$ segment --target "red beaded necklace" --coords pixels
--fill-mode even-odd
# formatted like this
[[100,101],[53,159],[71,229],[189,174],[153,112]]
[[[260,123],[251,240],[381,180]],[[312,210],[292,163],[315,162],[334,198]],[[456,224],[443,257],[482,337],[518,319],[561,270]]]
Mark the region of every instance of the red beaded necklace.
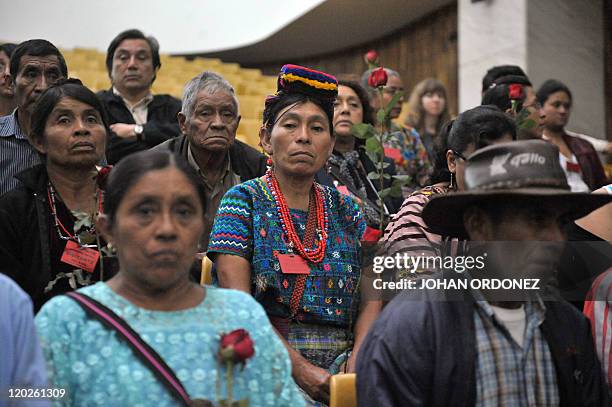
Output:
[[[277,212],[281,222],[281,226],[285,235],[289,240],[290,249],[295,248],[301,257],[312,263],[318,263],[322,261],[325,254],[328,226],[328,217],[326,204],[319,186],[315,183],[313,187],[317,225],[317,238],[313,245],[313,249],[305,248],[296,231],[292,221],[289,208],[279,186],[276,178],[272,169],[268,169],[266,174],[267,182],[269,188],[275,201]],[[309,211],[313,208],[309,203]]]
[[[69,231],[68,230],[57,216],[56,199],[56,192],[50,181],[48,181],[47,192],[50,209],[51,216],[53,217],[57,233],[60,239],[65,240],[71,240],[78,243],[82,246],[88,246],[82,244],[78,237]],[[97,200],[98,208],[98,213],[102,213],[103,202],[102,199],[103,199],[102,190],[98,190],[98,196]],[[95,224],[90,228],[90,232],[96,234]],[[62,232],[63,231],[66,235],[63,235]],[[95,246],[94,244],[89,246]]]

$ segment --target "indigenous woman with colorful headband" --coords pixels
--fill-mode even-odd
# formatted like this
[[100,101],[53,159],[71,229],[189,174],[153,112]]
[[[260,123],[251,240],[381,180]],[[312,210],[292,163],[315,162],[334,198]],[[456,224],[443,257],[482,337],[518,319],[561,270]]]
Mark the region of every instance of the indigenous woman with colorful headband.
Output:
[[94,219],[102,204],[103,196],[101,183],[108,169],[99,172],[96,164],[103,160],[108,130],[103,108],[94,93],[73,78],[49,88],[38,100],[32,115],[30,141],[43,158],[43,164],[31,168],[16,175],[23,185],[3,195],[0,201],[0,271],[10,276],[32,297],[35,311],[39,310],[43,303],[53,296],[111,277],[116,269],[115,259],[105,255],[102,250],[106,244],[96,231]]
[[282,338],[292,359],[294,380],[314,400],[326,402],[329,397],[329,377],[341,367],[350,371],[354,369],[355,356],[371,322],[378,314],[379,304],[374,302],[360,303],[360,240],[365,228],[363,217],[355,201],[335,189],[322,186],[314,182],[314,176],[328,160],[334,145],[332,126],[338,83],[333,76],[296,65],[285,65],[280,71],[277,94],[267,97],[260,137],[262,146],[271,159],[269,170],[265,176],[239,185],[228,191],[221,202],[212,232],[208,252],[214,259],[220,285],[249,292],[263,305],[278,333]]

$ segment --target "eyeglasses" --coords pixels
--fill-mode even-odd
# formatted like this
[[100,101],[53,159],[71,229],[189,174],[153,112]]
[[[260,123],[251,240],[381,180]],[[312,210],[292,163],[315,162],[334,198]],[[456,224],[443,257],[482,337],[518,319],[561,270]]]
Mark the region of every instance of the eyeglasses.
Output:
[[542,106],[538,101],[536,101],[529,105],[523,105],[523,108],[533,108],[537,110],[539,110],[543,107]]
[[451,150],[453,153],[453,155],[465,161],[468,159],[465,157],[460,153],[455,150]]
[[403,92],[404,90],[404,88],[402,87],[386,86],[384,87],[383,88],[383,92],[384,92],[390,95],[394,95],[397,92]]

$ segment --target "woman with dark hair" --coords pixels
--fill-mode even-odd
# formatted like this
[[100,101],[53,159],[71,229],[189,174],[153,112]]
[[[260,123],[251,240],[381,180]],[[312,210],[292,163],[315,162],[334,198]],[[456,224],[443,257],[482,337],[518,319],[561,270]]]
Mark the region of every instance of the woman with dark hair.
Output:
[[30,141],[42,157],[43,164],[32,167],[17,175],[22,185],[0,197],[0,271],[12,277],[32,298],[36,312],[50,297],[112,276],[117,264],[103,250],[105,243],[95,227],[94,219],[102,204],[103,194],[98,179],[98,163],[103,159],[108,129],[102,106],[94,94],[77,80],[66,80],[48,89],[38,100],[32,115]]
[[270,158],[270,167],[265,176],[234,187],[227,192],[220,204],[211,235],[208,252],[215,262],[220,285],[250,293],[262,304],[289,352],[293,366],[293,375],[298,385],[313,399],[325,402],[329,399],[329,375],[338,372],[342,363],[353,372],[356,353],[372,321],[378,314],[381,305],[376,302],[360,303],[360,240],[366,224],[356,202],[336,189],[314,183],[315,174],[325,165],[333,149],[334,135],[331,129],[334,116],[334,104],[337,94],[337,79],[325,73],[294,65],[285,65],[281,70],[276,94],[267,98],[260,135],[261,144]]
[[17,45],[10,43],[3,44],[0,44],[0,116],[10,115],[16,107],[16,103],[10,75],[10,59],[14,50]]
[[[368,179],[368,173],[376,171],[376,167],[365,152],[363,140],[355,138],[352,132],[352,126],[361,123],[373,124],[373,113],[369,103],[367,92],[355,81],[339,80],[338,84],[338,96],[334,104],[333,134],[336,139],[333,152],[327,163],[327,171],[333,180],[333,185],[341,192],[353,197],[359,202],[364,214],[366,221],[372,232],[379,228],[381,220],[380,215],[380,209],[378,205],[380,186],[380,182]],[[384,215],[382,222],[387,223],[389,215],[395,213],[401,204],[401,199],[395,199],[390,196],[384,200]],[[384,158],[389,165],[384,172],[390,176],[395,175],[395,167],[392,159]],[[390,180],[385,180],[384,187],[390,186]]]
[[[510,75],[500,78],[493,83],[490,88],[485,91],[482,98],[482,105],[492,105],[496,106],[515,120],[517,125],[517,137],[519,140],[528,139],[541,139],[543,130],[544,116],[539,103],[534,97],[531,103],[528,98],[529,95],[527,90],[530,86],[528,79],[523,77]],[[524,108],[525,113],[522,113]]]
[[197,175],[184,158],[169,152],[147,151],[131,155],[129,160],[122,160],[113,170],[108,181],[107,192],[98,226],[105,238],[116,250],[120,266],[118,273],[111,279],[53,299],[42,308],[35,319],[49,369],[52,386],[67,391],[61,405],[120,406],[152,405],[157,406],[181,405],[196,406],[220,405],[221,399],[246,400],[250,406],[303,406],[304,401],[291,377],[291,366],[287,353],[274,333],[263,309],[248,295],[236,291],[201,286],[189,280],[189,272],[204,227],[203,220],[205,193]]
[[441,131],[443,125],[449,121],[450,117],[447,100],[447,93],[445,87],[439,80],[432,78],[428,78],[418,83],[413,90],[408,101],[408,115],[404,124],[413,129],[419,134],[420,138],[426,149],[432,162],[435,160],[434,153],[439,132]]
[[554,144],[559,148],[561,165],[565,172],[572,192],[583,192],[597,189],[607,183],[604,169],[592,144],[575,134],[564,129],[569,120],[572,103],[572,95],[568,87],[560,81],[549,79],[542,84],[536,94],[537,99],[541,106],[545,116],[543,138]]
[[[383,239],[387,256],[394,256],[398,253],[411,253],[417,256],[439,256],[448,255],[449,246],[444,243],[454,237],[445,237],[429,231],[422,218],[422,210],[429,200],[436,195],[465,190],[464,168],[466,159],[475,151],[488,145],[516,140],[516,128],[512,119],[493,106],[478,106],[461,114],[454,120],[447,123],[440,133],[442,143],[438,148],[434,163],[434,169],[431,179],[433,184],[413,193],[403,204],[386,229]],[[419,277],[407,270],[400,270],[397,277],[402,278]],[[416,273],[427,273],[433,270],[419,269]]]

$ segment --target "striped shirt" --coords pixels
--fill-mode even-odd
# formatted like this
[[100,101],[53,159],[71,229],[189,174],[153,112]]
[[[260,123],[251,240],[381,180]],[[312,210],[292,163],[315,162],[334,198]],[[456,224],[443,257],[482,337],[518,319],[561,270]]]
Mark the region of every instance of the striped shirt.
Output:
[[609,269],[595,280],[587,296],[584,307],[584,312],[591,322],[591,327],[596,351],[600,361],[604,373],[607,378],[609,387],[612,389],[612,269]]
[[492,308],[479,291],[471,290],[476,300],[476,308],[474,315],[477,354],[476,367],[476,387],[477,393],[476,406],[552,406],[559,405],[560,401],[555,367],[548,344],[542,334],[540,327],[545,317],[545,306],[541,300],[525,303],[525,328],[522,346],[514,339],[505,325],[496,315]]
[[0,181],[0,196],[17,187],[20,183],[14,176],[22,171],[40,163],[40,158],[38,153],[31,145],[19,126],[17,118],[17,109],[11,114],[6,116],[0,117],[0,166],[1,170]]
[[[447,194],[449,190],[448,185],[435,185],[425,187],[412,193],[403,203],[399,211],[395,214],[385,230],[384,236],[381,242],[384,246],[386,256],[394,256],[398,253],[424,257],[447,255],[457,251],[450,246],[457,246],[458,240],[446,238],[430,231],[422,218],[423,209],[433,196]],[[408,270],[397,270],[396,275],[397,280],[405,278],[416,278],[424,274],[430,274],[436,270],[417,269],[415,273]]]

